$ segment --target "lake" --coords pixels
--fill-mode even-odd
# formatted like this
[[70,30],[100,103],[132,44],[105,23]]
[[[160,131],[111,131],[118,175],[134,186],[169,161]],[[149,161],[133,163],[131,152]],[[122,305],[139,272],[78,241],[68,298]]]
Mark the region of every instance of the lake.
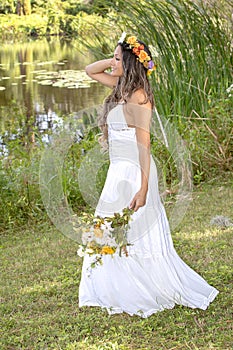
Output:
[[[38,39],[30,39],[25,42],[5,42],[0,44],[0,119],[1,125],[0,134],[9,133],[9,121],[11,124],[17,123],[17,119],[23,115],[25,118],[25,124],[30,119],[33,125],[40,133],[44,133],[53,128],[53,123],[57,122],[63,118],[63,117],[102,103],[110,90],[95,82],[90,82],[84,71],[85,66],[96,59],[89,52],[82,50],[75,40],[67,40],[53,37]],[[1,137],[0,142],[4,149],[4,142]],[[24,124],[21,119],[20,124]]]

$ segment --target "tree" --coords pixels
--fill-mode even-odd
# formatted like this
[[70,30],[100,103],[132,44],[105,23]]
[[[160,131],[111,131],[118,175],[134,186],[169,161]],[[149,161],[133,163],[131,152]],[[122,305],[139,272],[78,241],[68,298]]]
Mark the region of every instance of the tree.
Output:
[[26,15],[30,15],[31,13],[31,0],[17,0],[17,4],[16,9],[17,13],[19,16]]

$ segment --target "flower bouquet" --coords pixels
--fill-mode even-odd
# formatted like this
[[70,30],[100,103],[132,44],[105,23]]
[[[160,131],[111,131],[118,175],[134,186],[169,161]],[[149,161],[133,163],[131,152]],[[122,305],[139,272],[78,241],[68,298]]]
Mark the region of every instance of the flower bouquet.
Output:
[[124,208],[121,213],[116,213],[111,217],[102,217],[85,214],[83,217],[83,225],[76,227],[73,224],[73,229],[80,234],[82,242],[79,246],[77,253],[80,257],[84,257],[87,253],[90,256],[94,256],[93,262],[91,264],[92,269],[97,265],[103,264],[102,259],[103,255],[112,255],[116,253],[120,255],[128,256],[127,246],[131,245],[127,241],[127,233],[130,227],[129,223],[133,210],[128,208]]

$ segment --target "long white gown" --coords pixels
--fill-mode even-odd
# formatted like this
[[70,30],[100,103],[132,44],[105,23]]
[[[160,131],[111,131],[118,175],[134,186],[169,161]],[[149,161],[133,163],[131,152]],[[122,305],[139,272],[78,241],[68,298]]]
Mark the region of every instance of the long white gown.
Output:
[[[152,314],[167,308],[172,308],[177,304],[205,310],[218,293],[216,289],[208,284],[202,277],[193,270],[179,257],[174,248],[165,211],[159,196],[157,173],[155,164],[151,156],[149,183],[146,205],[134,213],[128,234],[128,241],[132,244],[127,248],[129,255],[121,257],[117,254],[103,256],[103,264],[90,269],[90,265],[93,260],[93,256],[85,256],[83,261],[82,274],[79,290],[79,306],[98,306],[107,309],[108,313],[112,314],[125,312],[131,315],[138,315],[145,318]],[[119,104],[110,111],[107,119],[108,127],[110,165],[104,187],[97,206],[95,214],[103,217],[112,216],[114,212],[120,212],[123,208],[128,206],[135,193],[140,189],[141,173],[135,129],[128,127],[124,115],[123,104]]]

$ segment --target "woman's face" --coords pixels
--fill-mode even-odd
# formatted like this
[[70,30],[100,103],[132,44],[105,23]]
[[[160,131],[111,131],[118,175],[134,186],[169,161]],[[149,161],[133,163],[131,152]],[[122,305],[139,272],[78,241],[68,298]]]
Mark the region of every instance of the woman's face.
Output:
[[111,62],[111,66],[112,72],[111,70],[111,75],[115,77],[121,77],[123,74],[122,54],[122,51],[120,45],[118,45],[115,50],[114,53],[114,57],[113,57]]

